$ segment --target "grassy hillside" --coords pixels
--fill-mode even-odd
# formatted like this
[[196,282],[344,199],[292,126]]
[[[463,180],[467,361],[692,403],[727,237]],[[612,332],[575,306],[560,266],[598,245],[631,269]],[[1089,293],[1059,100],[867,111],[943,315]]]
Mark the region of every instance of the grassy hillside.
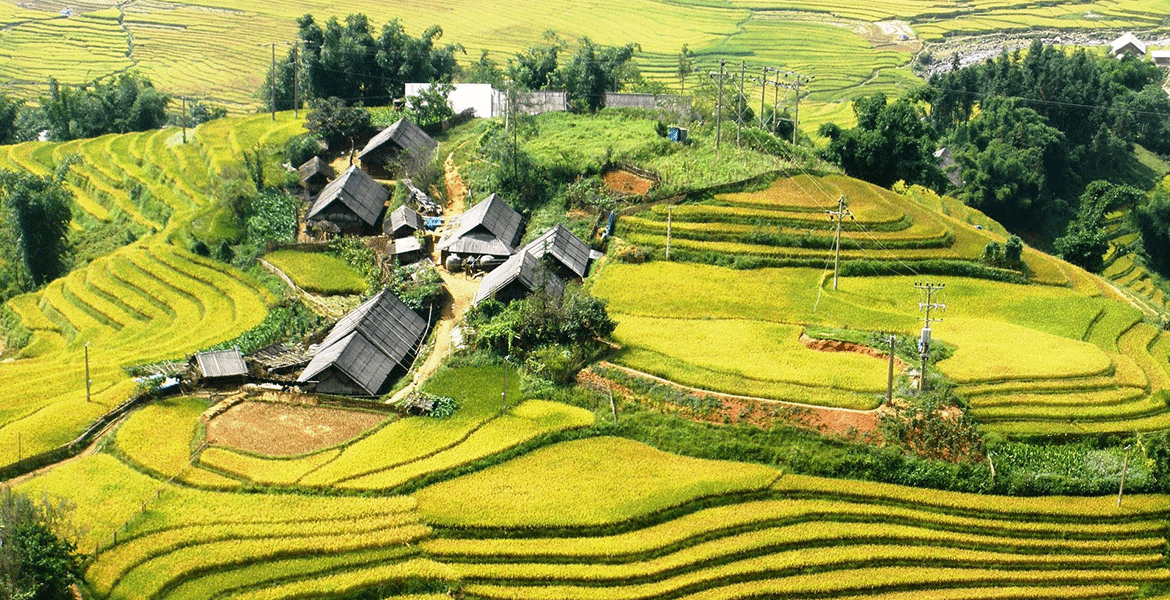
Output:
[[[32,340],[15,361],[0,363],[0,463],[8,464],[69,442],[107,410],[128,399],[136,385],[123,368],[164,359],[181,359],[188,354],[235,337],[261,322],[276,297],[254,278],[226,264],[188,253],[186,247],[192,234],[205,235],[206,221],[223,206],[216,183],[238,176],[244,148],[277,146],[300,129],[302,124],[285,115],[273,126],[268,116],[214,121],[194,132],[191,144],[181,144],[181,134],[176,128],[63,143],[34,142],[0,148],[0,166],[44,173],[69,154],[81,157],[67,183],[75,195],[74,228],[106,239],[116,249],[36,292],[13,298],[9,305],[32,333]],[[85,387],[85,348],[88,344],[93,397],[87,402]]]

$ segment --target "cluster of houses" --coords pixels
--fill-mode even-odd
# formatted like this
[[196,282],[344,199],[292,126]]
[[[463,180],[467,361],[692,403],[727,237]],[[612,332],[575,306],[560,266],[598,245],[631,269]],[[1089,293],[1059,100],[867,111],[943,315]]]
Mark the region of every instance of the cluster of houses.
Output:
[[[443,210],[408,180],[401,180],[408,191],[407,203],[387,213],[388,190],[371,175],[398,172],[408,160],[428,160],[436,145],[433,139],[405,118],[376,135],[357,156],[359,162],[338,176],[326,162],[315,157],[298,168],[301,182],[312,200],[306,214],[306,231],[346,235],[384,235],[388,238],[387,253],[405,265],[422,259],[424,252],[418,233],[428,230],[428,221],[420,212],[437,216]],[[436,244],[442,264],[451,272],[463,271],[472,276],[482,276],[475,304],[491,299],[507,303],[541,290],[559,296],[568,282],[583,279],[598,254],[565,227],[557,224],[521,247],[523,217],[494,193],[453,219],[445,234]],[[409,371],[431,325],[389,290],[383,290],[340,319],[322,340],[304,352],[283,353],[280,372],[317,393],[369,397],[380,396],[402,374]],[[194,379],[207,384],[238,384],[260,370],[273,379],[278,369],[251,369],[238,349],[197,353],[189,366]]]
[[1163,66],[1170,66],[1170,50],[1148,50],[1147,45],[1133,34],[1128,32],[1119,37],[1110,44],[1110,48],[1109,55],[1119,57],[1130,55],[1140,58],[1149,56],[1156,65]]

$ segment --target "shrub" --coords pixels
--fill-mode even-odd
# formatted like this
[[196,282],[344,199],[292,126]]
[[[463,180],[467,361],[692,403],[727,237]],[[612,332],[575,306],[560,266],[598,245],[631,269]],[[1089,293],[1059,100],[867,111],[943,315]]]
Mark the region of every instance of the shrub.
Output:
[[284,148],[284,158],[294,168],[303,164],[322,151],[321,141],[313,135],[308,133],[296,136],[289,139]]

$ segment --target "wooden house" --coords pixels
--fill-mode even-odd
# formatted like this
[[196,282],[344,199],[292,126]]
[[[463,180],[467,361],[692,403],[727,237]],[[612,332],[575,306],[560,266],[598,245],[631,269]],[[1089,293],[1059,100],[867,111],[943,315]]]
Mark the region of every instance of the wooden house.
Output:
[[441,255],[441,260],[446,264],[448,256],[455,255],[462,258],[478,258],[505,259],[513,254],[521,236],[522,217],[496,194],[493,194],[458,217],[458,224],[437,245]]
[[404,117],[374,136],[357,155],[361,167],[370,173],[382,176],[392,176],[401,171],[411,173],[427,163],[438,143],[411,121]]
[[194,377],[200,384],[218,386],[231,386],[243,384],[248,374],[248,369],[241,353],[238,348],[223,350],[199,352],[192,357],[190,364]]
[[416,237],[404,237],[393,239],[388,247],[388,254],[400,265],[410,264],[418,261],[422,258],[423,252],[422,246]]
[[329,164],[317,156],[315,156],[298,167],[298,172],[301,185],[309,195],[314,195],[321,191],[328,183],[328,182],[336,177],[336,173]]
[[512,256],[501,265],[484,276],[473,301],[476,304],[490,298],[506,303],[523,298],[541,288],[551,294],[559,296],[563,292],[565,283],[553,270],[546,267],[539,258],[528,252],[522,251]]
[[522,250],[541,260],[564,280],[584,279],[587,274],[591,259],[591,250],[586,244],[561,224],[557,224],[524,246]]
[[1140,58],[1145,56],[1147,52],[1147,46],[1131,33],[1127,32],[1112,42],[1109,54],[1116,57],[1121,57],[1128,54],[1134,55]]
[[390,212],[390,213],[383,223],[383,233],[392,238],[400,238],[413,236],[416,233],[425,229],[422,216],[417,212],[404,205]]
[[390,290],[383,290],[338,321],[323,341],[317,346],[312,359],[298,378],[298,382],[309,383],[317,393],[363,396],[376,396],[384,392],[392,373],[408,371],[427,327],[426,321],[403,303]]
[[325,187],[311,206],[306,217],[306,221],[325,221],[335,224],[342,234],[367,235],[377,231],[380,219],[385,211],[385,204],[389,196],[388,190],[356,166],[351,166],[346,172]]

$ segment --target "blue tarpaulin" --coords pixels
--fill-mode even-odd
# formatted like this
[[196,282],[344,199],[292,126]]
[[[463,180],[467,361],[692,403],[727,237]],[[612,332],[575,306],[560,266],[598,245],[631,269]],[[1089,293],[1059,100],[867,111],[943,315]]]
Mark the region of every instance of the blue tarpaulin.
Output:
[[442,217],[426,217],[424,225],[427,230],[433,231],[442,225],[443,221]]

